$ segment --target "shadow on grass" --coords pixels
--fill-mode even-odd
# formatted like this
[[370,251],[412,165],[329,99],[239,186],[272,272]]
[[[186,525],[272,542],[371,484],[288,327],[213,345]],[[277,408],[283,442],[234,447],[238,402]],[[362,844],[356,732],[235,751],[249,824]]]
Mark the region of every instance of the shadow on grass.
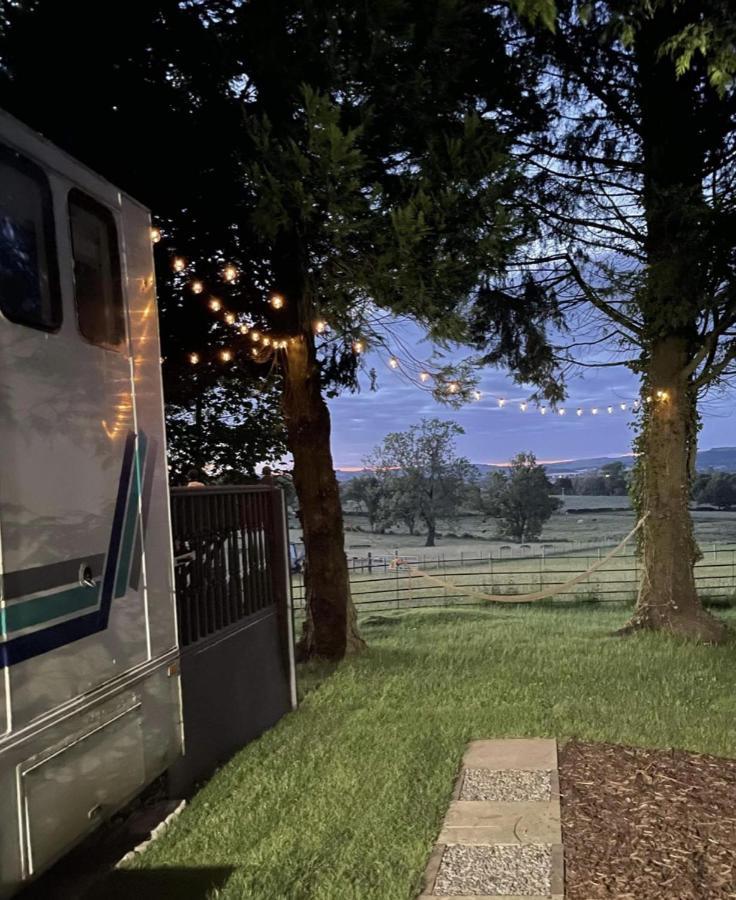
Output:
[[230,876],[234,871],[234,867],[202,867],[180,868],[166,868],[139,870],[117,870],[110,873],[90,891],[84,894],[80,900],[205,900],[212,895],[214,891],[222,889]]

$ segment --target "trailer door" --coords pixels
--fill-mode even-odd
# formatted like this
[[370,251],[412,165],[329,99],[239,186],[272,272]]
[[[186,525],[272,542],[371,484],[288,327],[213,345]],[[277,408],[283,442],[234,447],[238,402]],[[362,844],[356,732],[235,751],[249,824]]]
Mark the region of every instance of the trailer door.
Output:
[[6,149],[0,155],[0,511],[3,595],[0,622],[0,661],[11,673],[5,680],[15,729],[148,659],[145,600],[134,553],[140,542],[145,435],[136,433],[117,192],[110,190],[107,197],[75,186]]

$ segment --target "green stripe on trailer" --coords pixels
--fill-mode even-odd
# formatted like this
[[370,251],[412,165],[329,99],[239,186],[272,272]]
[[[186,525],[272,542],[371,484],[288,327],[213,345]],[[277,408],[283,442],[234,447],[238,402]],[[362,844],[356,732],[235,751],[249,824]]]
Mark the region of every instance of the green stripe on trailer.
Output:
[[75,613],[95,608],[98,602],[99,587],[78,586],[55,593],[13,604],[0,610],[0,632],[5,635]]
[[139,432],[130,488],[122,541],[121,550],[115,585],[114,598],[118,598],[124,595],[127,589],[133,549],[135,542],[136,527],[139,521],[139,505],[143,473],[143,466],[146,453],[147,440],[144,432]]

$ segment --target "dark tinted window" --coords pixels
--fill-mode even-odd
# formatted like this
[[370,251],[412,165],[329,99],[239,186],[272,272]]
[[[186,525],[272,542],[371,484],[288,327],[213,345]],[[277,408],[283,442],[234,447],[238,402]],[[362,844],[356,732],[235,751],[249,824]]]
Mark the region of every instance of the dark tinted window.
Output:
[[61,310],[52,203],[48,180],[40,168],[14,151],[0,146],[0,311],[11,321],[46,330],[55,330],[61,323]]
[[118,246],[117,231],[111,211],[80,191],[72,190],[69,196],[69,209],[74,265],[74,282],[76,309],[80,331],[91,342],[112,349],[120,349],[125,339],[125,326]]

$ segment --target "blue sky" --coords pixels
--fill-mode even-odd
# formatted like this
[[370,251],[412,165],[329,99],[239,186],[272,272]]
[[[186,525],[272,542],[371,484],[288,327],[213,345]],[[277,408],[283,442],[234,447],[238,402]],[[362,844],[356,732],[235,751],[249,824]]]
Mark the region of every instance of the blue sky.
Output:
[[[581,370],[580,374],[569,378],[565,415],[541,414],[531,403],[525,413],[518,406],[533,392],[517,385],[501,370],[487,369],[481,373],[481,398],[456,411],[436,402],[430,393],[405,380],[387,364],[392,351],[401,359],[401,351],[389,345],[388,351],[366,353],[366,365],[375,367],[378,374],[378,391],[370,392],[368,375],[361,377],[362,390],[355,394],[345,394],[329,402],[332,415],[333,455],[337,468],[360,466],[363,459],[385,434],[406,429],[426,416],[455,420],[466,432],[458,441],[459,451],[476,463],[505,462],[519,451],[530,450],[541,460],[547,461],[595,456],[620,456],[631,452],[633,418],[630,411],[621,412],[619,403],[630,403],[638,394],[637,378],[624,367]],[[699,442],[701,449],[736,444],[736,433],[730,415],[734,402],[734,391],[706,398],[702,406],[703,424]],[[428,358],[432,348],[422,343],[418,329],[402,329],[402,341],[420,359]],[[505,399],[504,408],[499,407],[497,396]],[[585,408],[581,418],[575,414],[578,407]],[[595,417],[590,411],[594,405],[600,409]],[[613,414],[606,413],[609,405],[614,407]]]

